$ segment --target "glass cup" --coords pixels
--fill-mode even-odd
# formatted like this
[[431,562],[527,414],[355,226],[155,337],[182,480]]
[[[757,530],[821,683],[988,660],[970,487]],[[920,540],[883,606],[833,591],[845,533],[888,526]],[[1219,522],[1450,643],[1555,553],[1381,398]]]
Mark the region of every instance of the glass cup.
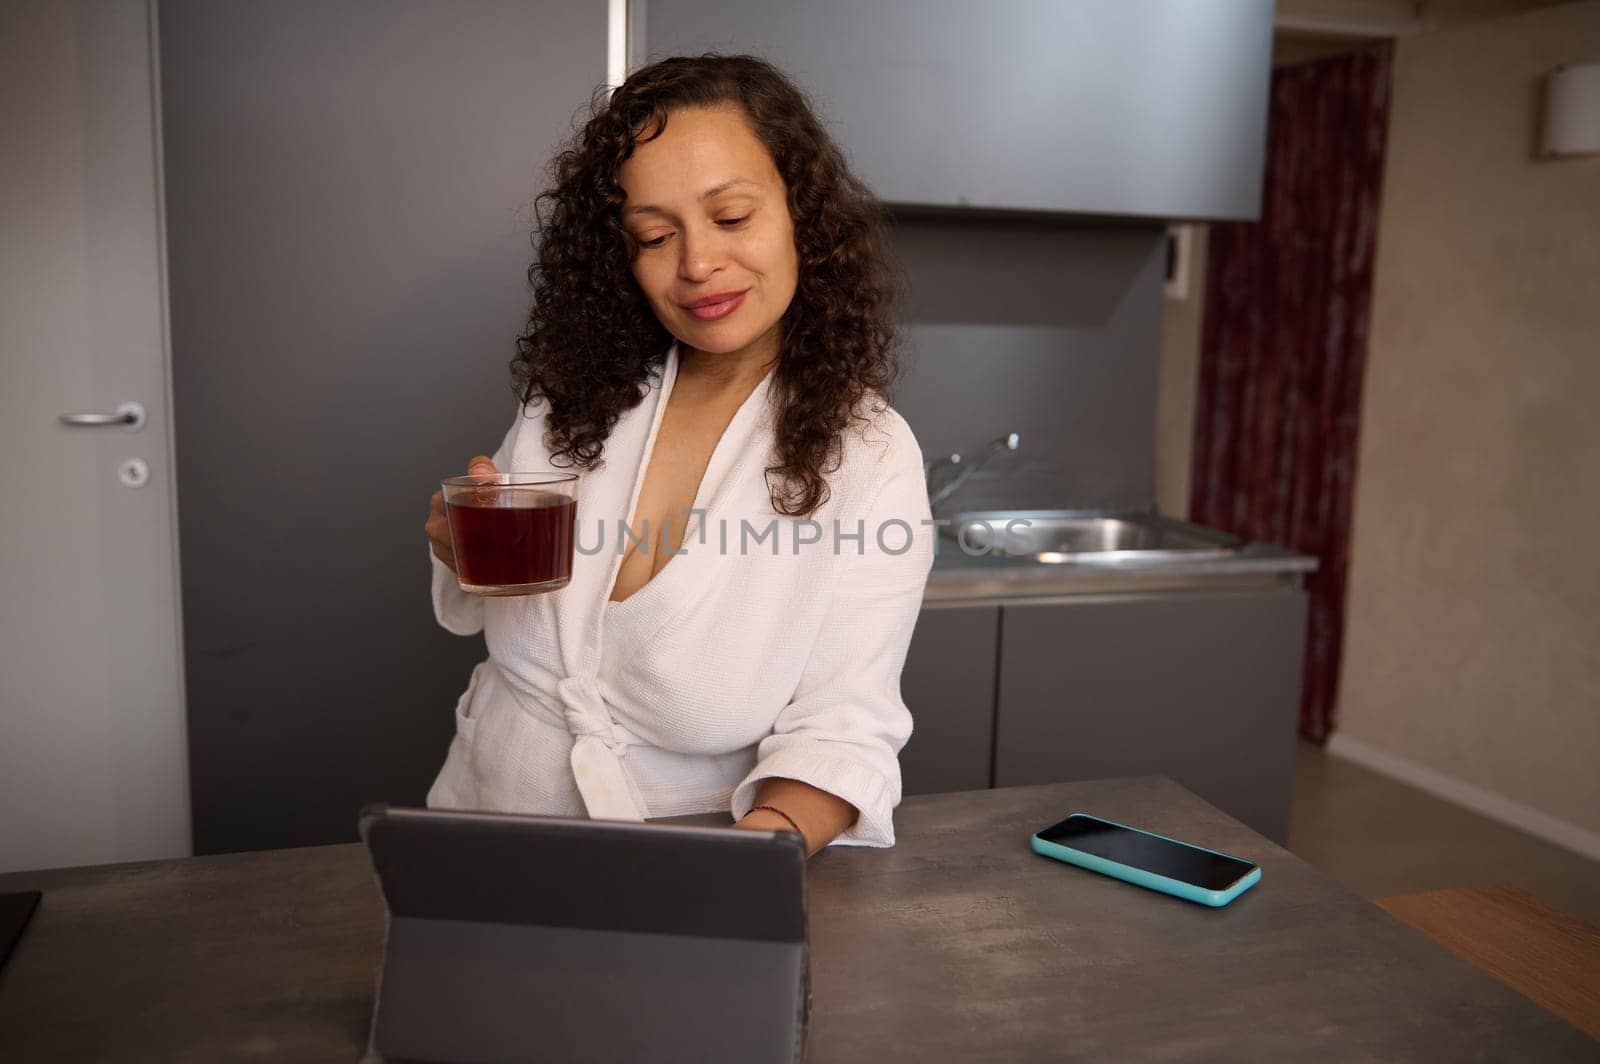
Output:
[[470,593],[491,596],[514,596],[552,591],[568,585],[572,570],[578,475],[574,474],[510,472],[449,477],[441,483],[460,587]]

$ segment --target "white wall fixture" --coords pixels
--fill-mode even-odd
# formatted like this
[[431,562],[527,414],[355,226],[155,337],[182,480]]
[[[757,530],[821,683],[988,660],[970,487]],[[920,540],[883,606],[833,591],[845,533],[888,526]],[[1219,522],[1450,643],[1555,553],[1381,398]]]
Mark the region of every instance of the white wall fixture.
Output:
[[629,20],[628,0],[608,0],[607,49],[607,70],[606,83],[611,91],[621,86],[627,75],[628,43],[627,37]]
[[1191,275],[1196,267],[1193,262],[1195,225],[1180,224],[1167,227],[1167,260],[1163,290],[1165,298],[1176,301],[1186,301],[1189,297]]
[[1561,157],[1600,154],[1600,61],[1559,66],[1545,80],[1541,154],[1546,157]]

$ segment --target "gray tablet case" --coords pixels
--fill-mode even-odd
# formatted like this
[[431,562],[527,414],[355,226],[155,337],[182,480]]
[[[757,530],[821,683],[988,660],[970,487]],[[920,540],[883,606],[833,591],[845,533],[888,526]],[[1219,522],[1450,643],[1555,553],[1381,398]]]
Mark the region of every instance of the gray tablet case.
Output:
[[804,842],[793,833],[377,807],[363,811],[361,825],[388,907],[388,930],[367,1058],[388,1061],[796,1062],[802,1058],[810,995],[806,930]]

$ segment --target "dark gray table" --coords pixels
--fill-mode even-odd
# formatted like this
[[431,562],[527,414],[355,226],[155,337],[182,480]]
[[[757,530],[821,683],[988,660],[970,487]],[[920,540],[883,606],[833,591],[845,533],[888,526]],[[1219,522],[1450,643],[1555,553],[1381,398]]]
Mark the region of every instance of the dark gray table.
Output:
[[[1600,1060],[1600,1045],[1167,780],[1145,778],[918,796],[897,811],[899,845],[890,851],[832,849],[810,865],[814,1001],[808,1061],[1254,1060]],[[0,890],[44,889],[44,902],[0,979],[0,1060],[103,1060],[355,1060],[364,1045],[382,929],[382,905],[363,848],[349,845],[1,876]],[[1029,833],[1079,809],[1252,858],[1263,866],[1263,882],[1227,909],[1211,910],[1112,881],[1031,854]]]

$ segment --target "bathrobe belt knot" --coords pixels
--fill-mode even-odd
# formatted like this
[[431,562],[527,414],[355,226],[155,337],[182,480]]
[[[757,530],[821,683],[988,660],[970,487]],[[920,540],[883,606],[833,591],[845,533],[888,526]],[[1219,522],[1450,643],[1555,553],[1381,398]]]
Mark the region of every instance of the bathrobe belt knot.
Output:
[[588,676],[567,676],[556,683],[561,720],[575,739],[570,758],[576,784],[590,818],[643,821],[646,814],[636,788],[628,777],[620,758],[626,746],[643,744],[643,740],[613,720],[607,708],[596,678]]

